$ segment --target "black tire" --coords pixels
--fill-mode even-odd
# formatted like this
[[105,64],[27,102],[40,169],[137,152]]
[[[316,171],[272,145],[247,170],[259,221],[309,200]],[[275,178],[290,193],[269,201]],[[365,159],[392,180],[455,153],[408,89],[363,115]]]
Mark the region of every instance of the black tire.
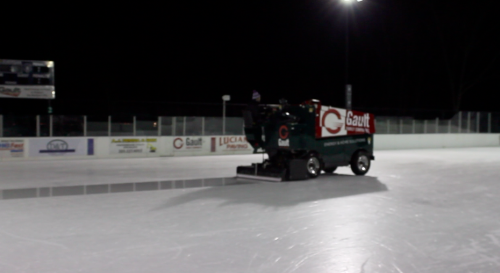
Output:
[[337,167],[338,166],[334,166],[334,167],[325,168],[323,169],[325,173],[334,173],[336,171]]
[[371,165],[370,158],[366,152],[362,151],[357,151],[353,156],[350,163],[352,172],[357,175],[365,175],[369,170]]
[[318,177],[321,171],[321,162],[317,155],[313,154],[309,154],[307,158],[306,169],[307,167],[307,173],[309,177],[314,178]]

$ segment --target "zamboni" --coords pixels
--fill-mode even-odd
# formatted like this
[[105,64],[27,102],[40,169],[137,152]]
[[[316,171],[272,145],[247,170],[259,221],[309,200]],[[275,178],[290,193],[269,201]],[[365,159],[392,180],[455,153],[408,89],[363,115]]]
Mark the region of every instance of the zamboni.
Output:
[[249,166],[237,166],[237,177],[276,181],[299,180],[317,177],[321,172],[332,173],[340,166],[350,166],[355,175],[364,175],[369,171],[371,160],[375,159],[373,153],[373,135],[375,131],[374,116],[372,114],[321,105],[319,100],[312,99],[297,105],[289,105],[285,100],[281,100],[279,105],[267,105],[259,118],[260,122],[255,122],[250,111],[243,111],[245,125],[244,129],[247,140],[254,149],[254,153],[262,152],[268,156],[262,163],[254,163]]

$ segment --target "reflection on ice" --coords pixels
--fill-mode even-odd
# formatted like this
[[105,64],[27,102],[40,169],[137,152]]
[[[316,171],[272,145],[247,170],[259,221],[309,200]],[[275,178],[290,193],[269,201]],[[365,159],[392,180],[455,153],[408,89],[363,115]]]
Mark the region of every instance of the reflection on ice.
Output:
[[238,179],[235,183],[239,184],[246,183],[246,185],[236,188],[209,188],[196,191],[191,191],[167,200],[163,206],[157,209],[167,208],[172,207],[200,199],[218,199],[225,200],[224,205],[228,205],[244,203],[249,203],[265,205],[274,207],[279,206],[292,206],[299,203],[303,203],[325,199],[337,198],[356,195],[383,191],[387,191],[387,187],[376,178],[367,176],[341,175],[328,175],[312,180],[276,183],[268,182],[251,182],[247,180]]
[[[238,185],[264,185],[269,183],[232,177],[226,177],[224,178],[214,178],[183,180],[161,181],[136,182],[130,183],[120,183],[89,185],[44,187],[34,188],[10,189],[0,190],[0,199],[11,199],[64,196],[130,192],[175,189],[198,188],[210,188],[201,192],[189,193],[184,198],[188,199],[204,195],[217,194],[223,192],[218,189],[209,189],[215,187]],[[313,180],[278,183],[283,187],[286,185],[303,187],[307,183],[315,183],[319,185],[323,183],[331,183],[333,197],[337,197],[376,191],[386,190],[388,189],[375,178],[367,176],[331,175],[326,175]],[[258,187],[250,187],[251,191],[261,191],[262,189]],[[261,195],[266,193],[260,193],[254,192],[255,195]],[[249,189],[245,188],[243,191],[247,194]]]
[[143,191],[148,191],[172,189],[178,189],[202,187],[224,186],[240,184],[245,184],[235,180],[234,178],[212,178],[208,179],[179,180],[165,181],[152,181],[144,182],[122,183],[102,184],[92,185],[63,186],[34,188],[14,189],[10,189],[0,190],[0,195],[1,199],[34,198],[39,197],[49,197],[77,195],[130,192]]

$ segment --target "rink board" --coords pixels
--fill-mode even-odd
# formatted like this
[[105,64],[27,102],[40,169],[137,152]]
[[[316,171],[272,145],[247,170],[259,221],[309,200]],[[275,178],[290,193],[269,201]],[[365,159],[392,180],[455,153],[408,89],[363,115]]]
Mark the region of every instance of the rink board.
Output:
[[[246,141],[245,136],[236,135],[232,136],[163,136],[159,137],[151,136],[99,137],[51,137],[29,138],[0,138],[0,161],[21,160],[45,160],[71,158],[71,159],[84,158],[88,159],[95,158],[126,158],[149,157],[193,156],[251,154],[253,150]],[[491,147],[500,146],[500,134],[408,134],[394,135],[386,134],[380,135],[374,134],[374,150],[417,149],[474,147]]]

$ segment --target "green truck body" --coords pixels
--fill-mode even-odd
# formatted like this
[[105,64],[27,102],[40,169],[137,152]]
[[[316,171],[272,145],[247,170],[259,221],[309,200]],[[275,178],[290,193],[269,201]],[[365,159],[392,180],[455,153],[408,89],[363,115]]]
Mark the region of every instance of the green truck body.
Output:
[[248,141],[257,153],[260,150],[268,155],[268,159],[262,163],[238,167],[237,175],[241,177],[256,178],[269,178],[280,181],[302,179],[319,175],[321,171],[332,172],[339,166],[350,166],[354,173],[358,175],[364,175],[369,169],[371,160],[374,160],[373,150],[374,118],[371,114],[324,106],[317,100],[310,100],[298,105],[289,105],[285,103],[264,107],[262,123],[255,123],[248,112],[245,113],[245,133]]

